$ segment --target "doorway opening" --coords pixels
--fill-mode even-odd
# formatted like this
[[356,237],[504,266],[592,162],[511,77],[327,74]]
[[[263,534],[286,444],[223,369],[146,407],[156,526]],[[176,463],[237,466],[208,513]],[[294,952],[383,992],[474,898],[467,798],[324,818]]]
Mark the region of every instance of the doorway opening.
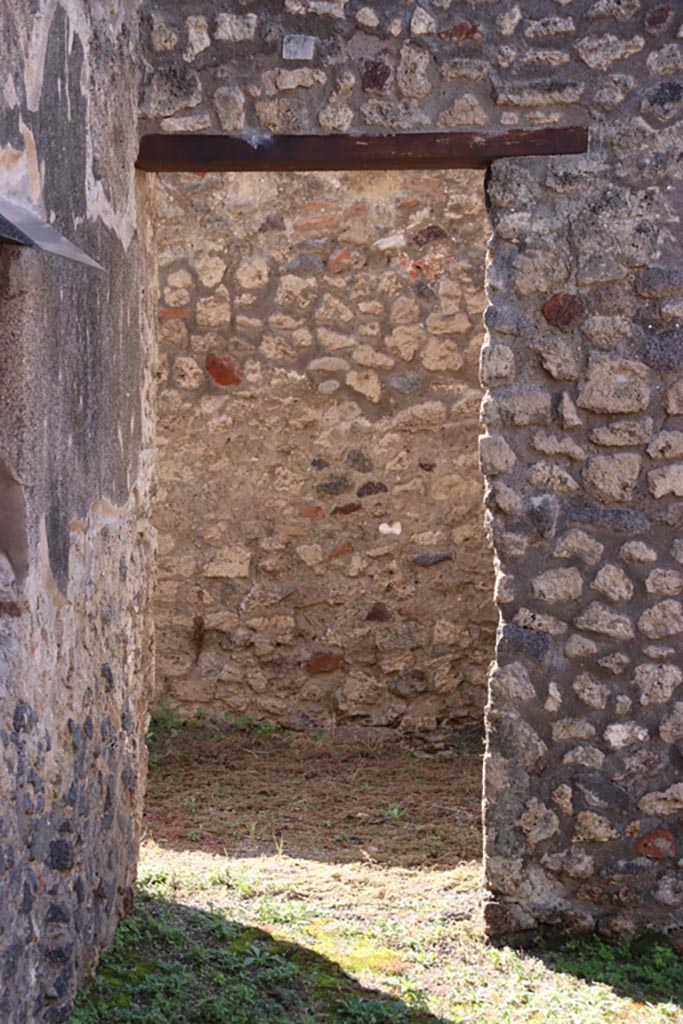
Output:
[[[158,708],[154,716],[142,880],[168,872],[206,874],[211,898],[235,919],[285,925],[287,937],[326,953],[366,984],[377,985],[381,972],[394,976],[383,996],[393,992],[408,963],[393,943],[360,935],[395,927],[395,905],[415,930],[450,913],[457,922],[476,913],[480,901],[482,733],[487,671],[494,649],[493,561],[483,522],[483,485],[477,459],[487,222],[482,171],[393,171],[161,174],[158,184],[157,246],[160,296],[157,526],[159,549],[156,609]],[[338,927],[309,933],[338,906]]]

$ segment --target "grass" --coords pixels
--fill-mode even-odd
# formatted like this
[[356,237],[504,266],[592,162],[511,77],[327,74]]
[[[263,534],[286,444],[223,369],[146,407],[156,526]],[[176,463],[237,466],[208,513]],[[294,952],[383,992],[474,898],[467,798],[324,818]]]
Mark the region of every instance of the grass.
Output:
[[[469,816],[480,768],[480,750],[475,740],[465,740],[449,761],[419,759],[396,745],[370,748],[239,728],[217,730],[207,722],[185,726],[173,722],[157,731],[150,785],[148,835],[143,846],[136,907],[118,930],[113,948],[104,957],[94,982],[81,993],[70,1024],[386,1024],[638,1024],[683,1023],[683,960],[662,942],[647,937],[613,946],[595,937],[518,949],[485,943],[478,911],[480,834]],[[344,816],[347,805],[366,816],[350,825]],[[197,841],[186,838],[194,827],[203,837]]]

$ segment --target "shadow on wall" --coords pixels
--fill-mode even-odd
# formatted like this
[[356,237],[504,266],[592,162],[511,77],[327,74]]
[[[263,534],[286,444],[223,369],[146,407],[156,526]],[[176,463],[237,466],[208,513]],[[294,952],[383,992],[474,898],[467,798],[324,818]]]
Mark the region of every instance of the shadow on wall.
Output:
[[181,1021],[185,1024],[227,1023],[234,1024],[311,1024],[323,1020],[332,1024],[447,1024],[443,1019],[359,984],[334,962],[294,943],[275,939],[267,932],[232,921],[220,913],[193,909],[159,898],[142,896],[133,914],[119,926],[113,948],[104,956],[96,979],[80,994],[69,1024],[101,1024],[106,1021],[134,1024]]
[[180,851],[201,850],[240,859],[278,854],[331,863],[366,863],[410,869],[421,868],[446,869],[481,859],[481,781],[482,735],[476,729],[442,738],[442,750],[409,749],[394,736],[381,741],[372,729],[338,730],[338,737],[296,733],[259,726],[241,729],[200,720],[182,723],[170,713],[162,720],[156,711],[150,737],[150,767],[145,813],[145,834],[166,848]]

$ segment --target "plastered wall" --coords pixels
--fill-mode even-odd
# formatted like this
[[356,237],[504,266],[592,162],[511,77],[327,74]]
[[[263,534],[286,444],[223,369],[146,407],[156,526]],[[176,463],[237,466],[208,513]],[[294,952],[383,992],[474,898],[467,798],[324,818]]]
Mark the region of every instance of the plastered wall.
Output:
[[151,358],[153,274],[148,258],[152,182],[135,181],[138,10],[136,3],[34,3],[4,3],[0,15],[4,54],[0,103],[0,188],[4,196],[44,217],[103,266],[102,272],[27,248],[0,246],[0,520],[0,1019],[11,1024],[50,1024],[66,1020],[76,986],[88,974],[132,898],[146,762],[144,735],[152,667],[152,622],[148,612],[154,540],[146,518],[151,467]]
[[164,176],[160,188],[158,239],[160,290],[159,490],[153,519],[160,535],[159,586],[157,593],[158,681],[162,697],[185,710],[247,716],[299,727],[357,722],[425,731],[447,722],[481,719],[495,632],[492,560],[482,521],[483,483],[478,469],[479,357],[482,341],[484,254],[489,227],[484,210],[483,174],[449,173]]

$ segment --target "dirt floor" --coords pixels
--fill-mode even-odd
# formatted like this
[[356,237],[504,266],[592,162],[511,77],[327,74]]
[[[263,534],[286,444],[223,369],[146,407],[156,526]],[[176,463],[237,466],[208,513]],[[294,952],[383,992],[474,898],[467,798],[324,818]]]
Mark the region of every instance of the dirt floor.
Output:
[[168,709],[155,712],[150,738],[150,768],[146,817],[135,908],[122,924],[92,983],[81,990],[70,1024],[547,1024],[683,1024],[683,958],[653,938],[610,946],[596,936],[548,943],[541,936],[525,951],[485,941],[481,917],[480,777],[483,746],[479,732],[442,736],[416,747],[359,729],[322,737],[283,732],[252,722],[180,722]]
[[484,742],[478,729],[451,735],[449,742],[411,747],[383,732],[373,739],[370,730],[346,730],[320,736],[264,729],[227,727],[202,721],[173,726],[162,720],[156,728],[146,805],[145,835],[167,848],[223,853],[231,857],[248,857],[275,852],[305,859],[344,863],[355,862],[402,867],[449,867],[481,857],[481,766]]

